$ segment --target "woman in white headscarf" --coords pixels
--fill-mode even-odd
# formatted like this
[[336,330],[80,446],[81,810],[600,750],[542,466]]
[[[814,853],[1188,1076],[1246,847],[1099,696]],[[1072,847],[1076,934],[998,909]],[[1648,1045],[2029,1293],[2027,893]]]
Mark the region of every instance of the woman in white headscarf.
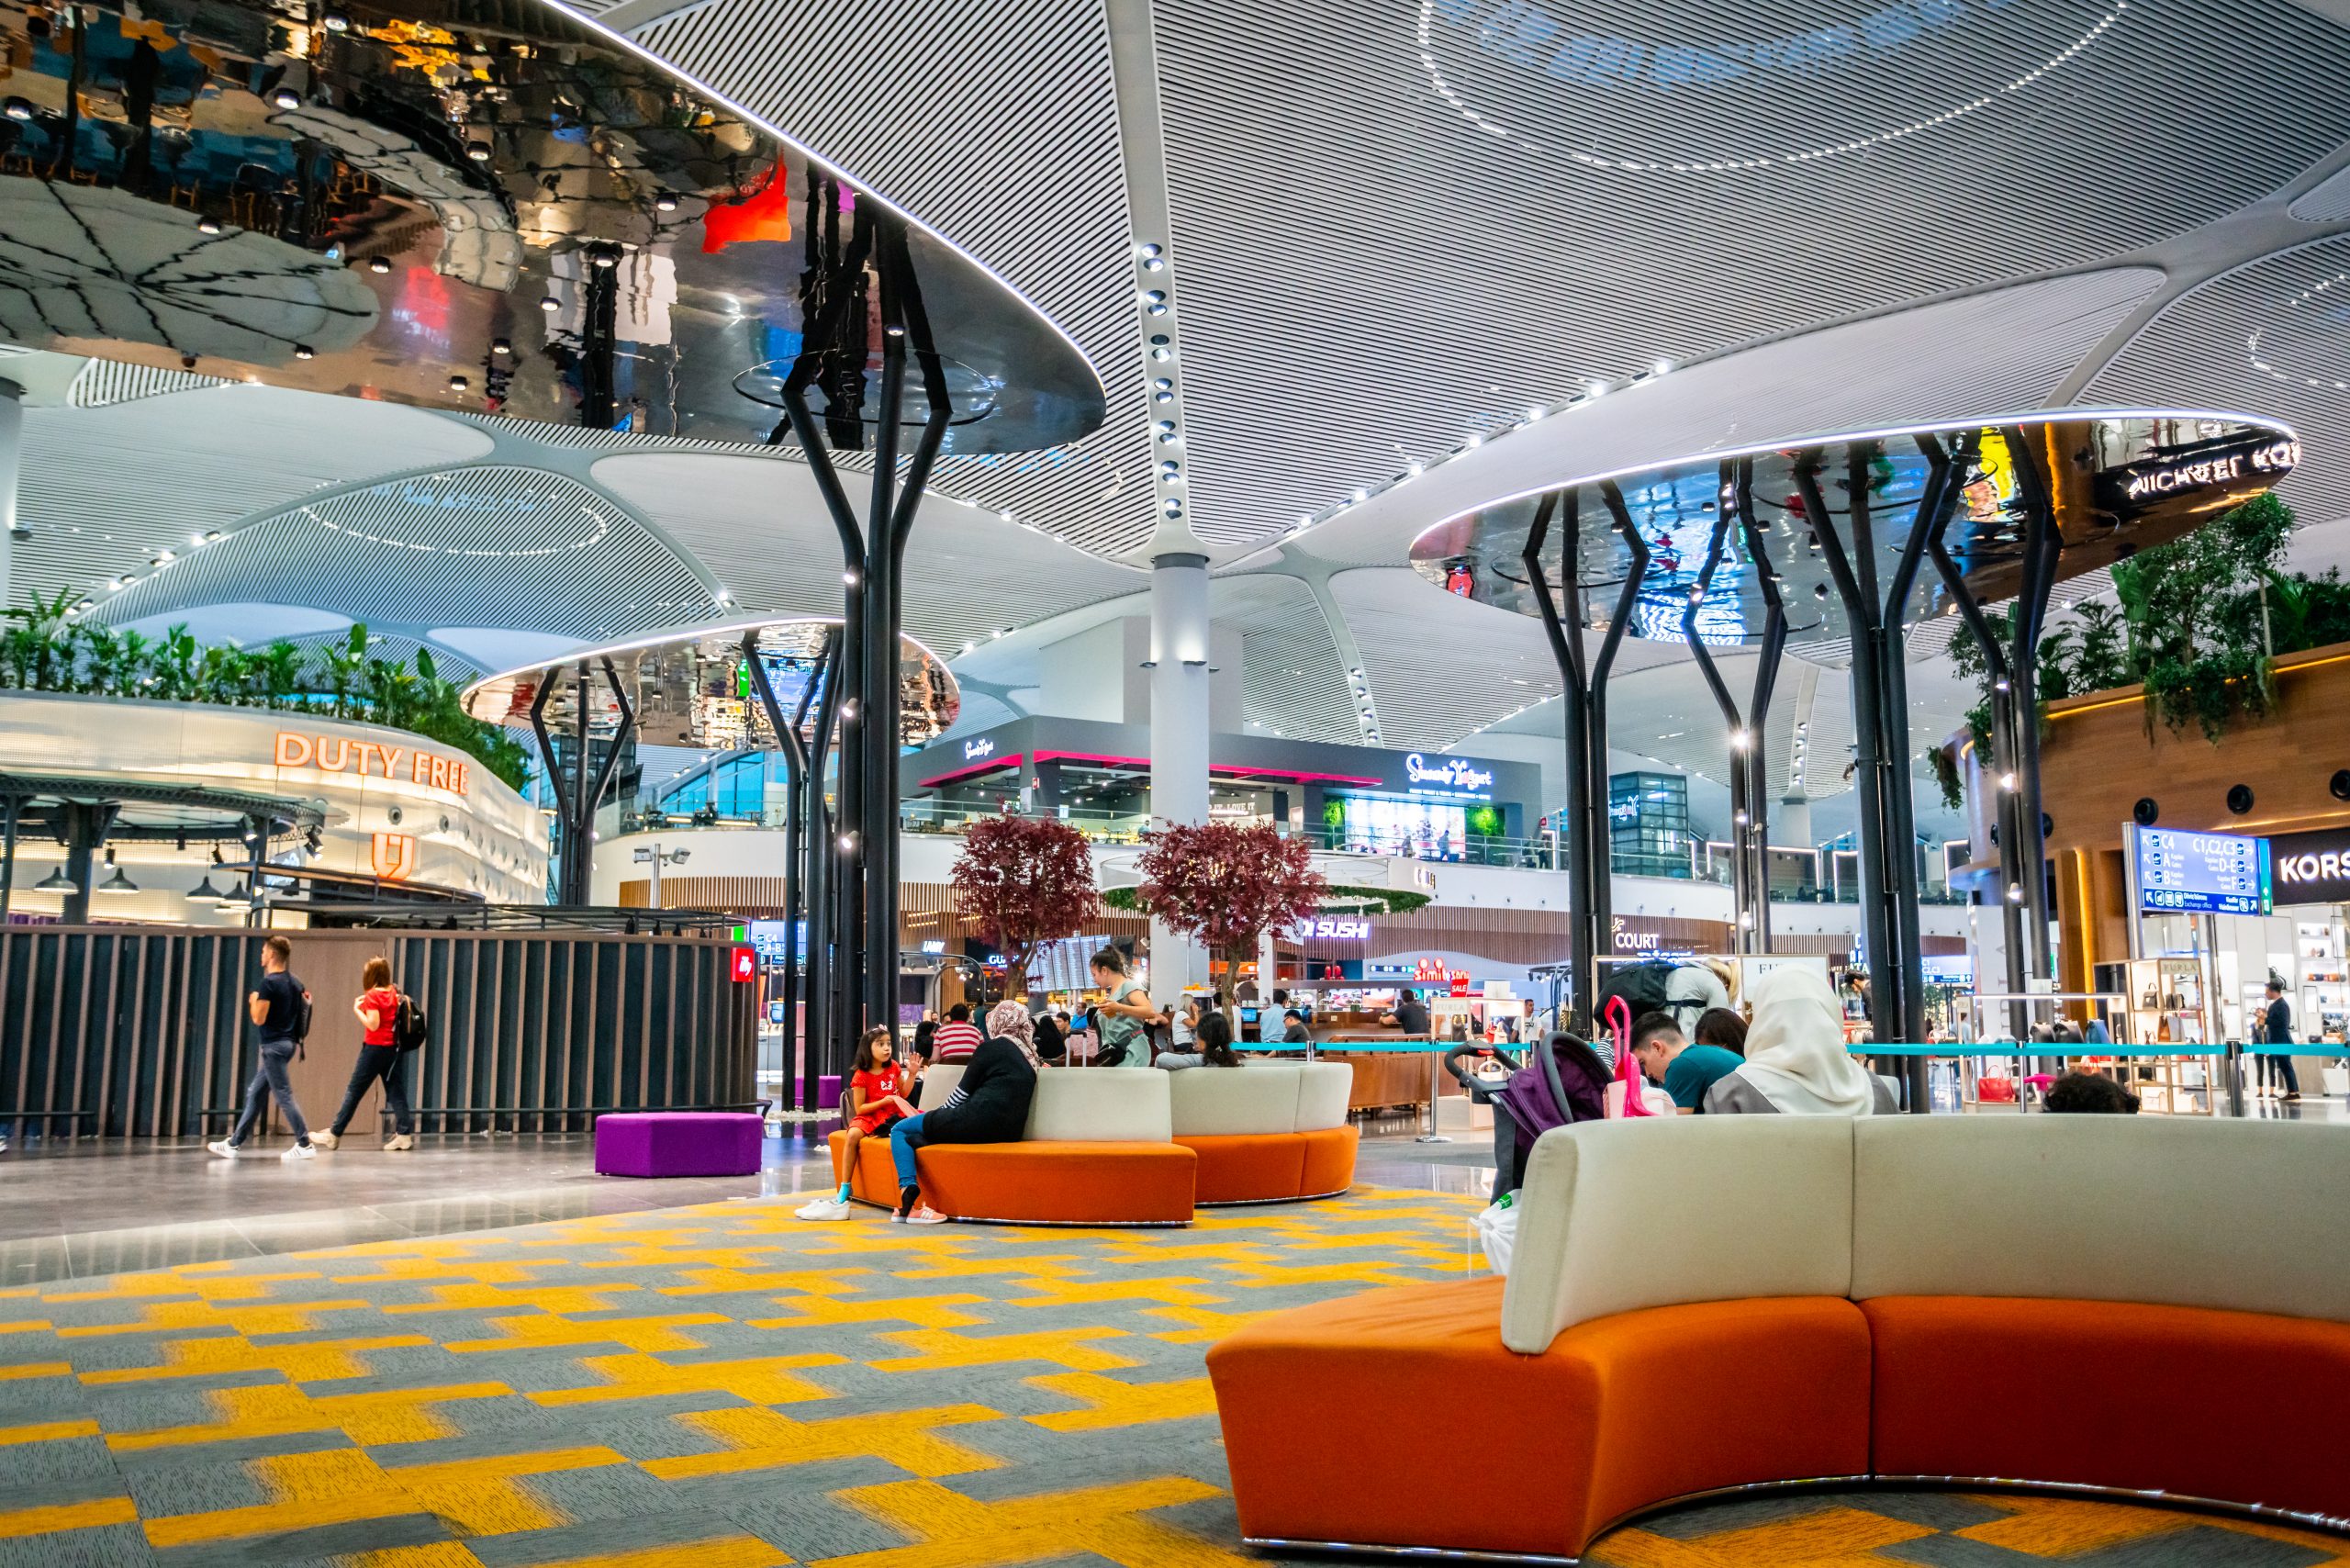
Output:
[[1024,1001],[1005,1000],[995,1004],[986,1016],[986,1034],[990,1036],[999,1036],[1011,1040],[1019,1049],[1033,1068],[1046,1066],[1035,1047],[1034,1020]]
[[1707,1092],[1702,1108],[1707,1114],[1777,1114],[1856,1116],[1894,1113],[1899,1108],[1890,1087],[1852,1057],[1844,1043],[1842,1009],[1823,976],[1810,968],[1790,966],[1763,974],[1747,989],[1754,1014],[1747,1035],[1745,1064],[1718,1080]]

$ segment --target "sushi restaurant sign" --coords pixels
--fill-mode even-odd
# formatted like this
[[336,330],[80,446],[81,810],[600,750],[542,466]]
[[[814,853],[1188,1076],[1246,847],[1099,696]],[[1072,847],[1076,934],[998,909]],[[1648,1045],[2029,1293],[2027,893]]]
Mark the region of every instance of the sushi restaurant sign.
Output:
[[405,747],[315,732],[280,731],[275,737],[274,762],[278,767],[314,767],[327,773],[347,773],[401,781],[464,796],[469,787],[470,761],[417,747]]

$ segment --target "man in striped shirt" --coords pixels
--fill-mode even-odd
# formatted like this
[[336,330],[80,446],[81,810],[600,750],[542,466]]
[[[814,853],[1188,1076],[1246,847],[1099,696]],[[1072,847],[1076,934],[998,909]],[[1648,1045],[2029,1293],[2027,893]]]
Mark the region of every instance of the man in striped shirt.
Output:
[[957,1002],[949,1009],[947,1021],[938,1027],[934,1037],[932,1060],[938,1063],[957,1064],[966,1062],[983,1040],[982,1032],[970,1022],[970,1010],[968,1004]]

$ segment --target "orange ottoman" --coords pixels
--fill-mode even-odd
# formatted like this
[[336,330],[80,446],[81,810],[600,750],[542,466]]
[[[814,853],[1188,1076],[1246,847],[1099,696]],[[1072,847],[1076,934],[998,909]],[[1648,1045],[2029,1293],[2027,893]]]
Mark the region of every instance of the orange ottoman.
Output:
[[[1284,1548],[1319,1543],[1573,1558],[1609,1523],[1663,1500],[1725,1485],[1864,1474],[1868,1459],[1868,1334],[1859,1308],[1839,1297],[1771,1298],[1660,1307],[1595,1319],[1567,1329],[1539,1357],[1510,1352],[1498,1337],[1503,1279],[1483,1278],[1382,1290],[1280,1314],[1244,1327],[1208,1351],[1242,1533],[1251,1544]],[[1467,1481],[1494,1456],[1497,1440],[1541,1467],[1500,1493]],[[1410,1420],[1365,1423],[1366,1390]]]
[[1217,1135],[1178,1135],[1173,1141],[1194,1151],[1199,1160],[1197,1202],[1202,1204],[1268,1203],[1335,1195],[1350,1186],[1359,1140],[1358,1128],[1347,1126],[1307,1132]]
[[1862,1301],[1874,1340],[1874,1464],[1880,1476],[1995,1477],[2173,1495],[2350,1519],[2350,1473],[2340,1455],[2340,1423],[2350,1407],[2350,1324],[2264,1314],[2102,1301],[1955,1296],[1884,1296]]
[[[1058,1140],[990,1144],[932,1144],[918,1149],[917,1162],[924,1201],[951,1218],[1039,1224],[1163,1226],[1188,1224],[1192,1217],[1197,1159],[1192,1151],[1170,1143]],[[853,1196],[894,1209],[900,1195],[889,1139],[867,1137],[860,1147]],[[845,1134],[830,1135],[837,1181]]]

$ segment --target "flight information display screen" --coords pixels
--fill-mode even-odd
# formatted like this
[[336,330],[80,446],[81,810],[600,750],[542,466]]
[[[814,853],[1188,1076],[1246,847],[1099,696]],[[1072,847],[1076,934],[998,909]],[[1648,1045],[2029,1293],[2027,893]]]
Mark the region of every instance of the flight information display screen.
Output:
[[2267,914],[2274,909],[2269,843],[2266,838],[2133,826],[2141,912]]

